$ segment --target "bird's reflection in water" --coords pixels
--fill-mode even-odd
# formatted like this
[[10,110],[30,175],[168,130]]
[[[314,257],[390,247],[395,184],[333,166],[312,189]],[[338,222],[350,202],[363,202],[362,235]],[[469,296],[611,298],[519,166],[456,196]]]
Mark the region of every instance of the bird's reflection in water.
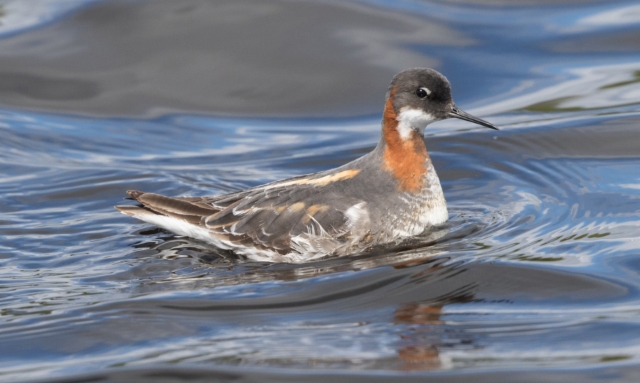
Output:
[[[454,290],[424,302],[413,302],[400,305],[394,312],[394,324],[406,327],[406,331],[401,334],[397,351],[401,364],[400,368],[409,371],[423,371],[447,369],[451,367],[451,361],[448,356],[443,355],[443,351],[462,348],[466,349],[478,347],[473,336],[463,330],[455,328],[447,323],[443,309],[447,304],[474,302],[475,282],[458,287]],[[433,266],[414,275],[414,278],[428,279],[430,274],[435,274],[443,269],[442,263],[435,263]],[[395,265],[396,269],[405,265]]]
[[434,305],[414,303],[398,308],[395,313],[394,320],[396,324],[414,325],[411,331],[401,336],[400,344],[402,345],[398,350],[398,355],[402,363],[403,370],[427,370],[442,369],[444,364],[440,354],[438,342],[432,340],[430,336],[434,332],[433,327],[442,325],[441,317],[442,305],[432,304]]

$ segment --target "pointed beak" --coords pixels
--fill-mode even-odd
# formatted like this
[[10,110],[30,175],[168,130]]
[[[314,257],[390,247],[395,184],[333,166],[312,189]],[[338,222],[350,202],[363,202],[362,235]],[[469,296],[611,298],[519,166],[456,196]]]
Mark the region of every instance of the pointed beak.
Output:
[[495,130],[499,130],[497,127],[490,123],[472,115],[465,112],[454,106],[448,116],[449,117],[457,118],[490,128]]

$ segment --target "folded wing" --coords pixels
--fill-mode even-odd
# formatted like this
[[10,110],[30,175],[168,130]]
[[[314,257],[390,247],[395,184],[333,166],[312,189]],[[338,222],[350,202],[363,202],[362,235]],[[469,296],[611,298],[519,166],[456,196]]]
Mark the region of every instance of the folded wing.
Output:
[[117,207],[121,212],[154,223],[158,220],[145,219],[139,210],[144,209],[146,213],[166,216],[206,230],[214,243],[220,242],[243,254],[242,249],[268,250],[281,254],[297,253],[304,254],[306,259],[311,259],[332,254],[342,255],[354,244],[363,240],[367,236],[370,224],[366,203],[358,199],[346,197],[333,189],[304,184],[294,185],[289,182],[280,187],[274,184],[216,197],[173,198],[151,193],[128,191],[130,197],[140,203],[142,207],[126,206]]

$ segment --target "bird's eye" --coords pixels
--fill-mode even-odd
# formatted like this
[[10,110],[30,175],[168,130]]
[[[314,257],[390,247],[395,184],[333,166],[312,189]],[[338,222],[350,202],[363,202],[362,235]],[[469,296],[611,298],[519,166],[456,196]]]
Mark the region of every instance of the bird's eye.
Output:
[[416,95],[421,98],[423,99],[427,97],[427,96],[431,94],[431,91],[427,88],[423,87],[416,89]]

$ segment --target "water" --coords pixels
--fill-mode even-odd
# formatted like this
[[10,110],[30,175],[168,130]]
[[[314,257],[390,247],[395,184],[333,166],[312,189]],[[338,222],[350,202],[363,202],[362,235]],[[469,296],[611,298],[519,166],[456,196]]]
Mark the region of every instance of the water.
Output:
[[[414,381],[429,377],[434,381],[636,381],[640,380],[640,66],[640,8],[635,1],[530,1],[514,4],[497,0],[312,2],[98,1],[3,2],[0,31],[0,380],[7,381],[145,381]],[[173,195],[206,195],[233,191],[277,179],[336,167],[371,150],[377,141],[384,92],[393,73],[412,66],[434,66],[450,78],[457,105],[504,128],[497,133],[455,120],[429,126],[426,140],[449,203],[450,221],[442,228],[398,248],[302,265],[249,263],[220,254],[206,245],[168,233],[115,212],[128,188]]]

